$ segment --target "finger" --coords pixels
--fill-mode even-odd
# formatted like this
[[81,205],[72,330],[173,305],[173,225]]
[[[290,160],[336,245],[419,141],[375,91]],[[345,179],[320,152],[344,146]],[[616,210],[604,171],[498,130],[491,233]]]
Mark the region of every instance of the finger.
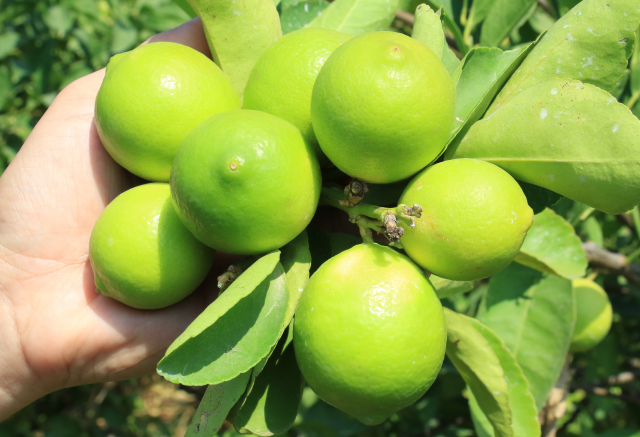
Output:
[[173,42],[188,46],[204,54],[211,59],[211,53],[207,43],[203,27],[200,18],[197,17],[176,28],[163,32],[152,37],[145,41],[142,45],[149,43],[160,42]]

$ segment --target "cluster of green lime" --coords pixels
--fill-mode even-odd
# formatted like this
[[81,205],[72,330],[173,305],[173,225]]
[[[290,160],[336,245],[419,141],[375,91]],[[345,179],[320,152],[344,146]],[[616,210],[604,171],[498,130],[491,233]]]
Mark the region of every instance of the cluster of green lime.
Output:
[[89,244],[97,291],[136,308],[153,309],[171,305],[193,292],[208,274],[216,250],[243,255],[261,254],[283,247],[305,229],[314,215],[321,195],[322,170],[334,166],[347,175],[369,183],[388,184],[412,177],[400,199],[400,205],[420,205],[423,211],[412,228],[407,226],[401,242],[408,257],[389,247],[367,241],[328,260],[310,279],[296,313],[294,336],[296,356],[305,379],[321,398],[370,424],[379,423],[394,412],[414,402],[432,385],[444,358],[446,334],[441,304],[423,269],[448,279],[473,280],[487,277],[505,268],[519,251],[534,216],[518,183],[499,167],[479,160],[461,159],[430,165],[441,155],[453,124],[455,89],[448,71],[430,48],[404,35],[390,32],[375,32],[356,37],[328,30],[308,28],[281,37],[261,56],[248,80],[242,103],[228,78],[207,56],[175,43],[152,43],[112,58],[96,102],[96,126],[102,142],[115,161],[134,174],[151,182],[123,193],[108,206],[96,224]]

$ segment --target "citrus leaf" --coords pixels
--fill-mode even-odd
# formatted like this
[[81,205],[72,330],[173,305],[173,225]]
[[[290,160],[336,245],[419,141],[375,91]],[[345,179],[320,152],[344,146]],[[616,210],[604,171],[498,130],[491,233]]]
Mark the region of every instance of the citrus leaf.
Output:
[[555,23],[511,78],[497,97],[487,114],[492,113],[516,95],[552,77],[560,77],[574,79],[595,85],[608,91],[612,91],[625,70],[630,53],[628,51],[634,39],[634,32],[640,21],[640,8],[631,6],[632,2],[625,0],[584,0]]
[[496,333],[514,355],[530,385],[530,390],[536,401],[537,409],[542,408],[562,369],[567,355],[575,321],[575,307],[574,294],[571,281],[554,275],[547,275],[514,262],[491,279],[487,293],[481,303],[477,318]]
[[[469,49],[464,40],[463,35],[454,18],[455,14],[450,0],[424,0],[424,3],[431,7],[434,10],[438,10],[442,7],[441,18],[446,27],[450,30],[455,40],[459,50],[462,54],[466,54]],[[446,45],[445,49],[449,47]]]
[[472,318],[460,314],[443,307],[447,329],[446,355],[452,362],[479,402],[480,406],[495,430],[497,436],[503,437],[514,436],[512,411],[509,406],[508,387],[500,361],[488,341],[476,327]]
[[284,271],[279,261],[280,252],[274,252],[263,257],[248,269],[215,301],[202,313],[170,347],[162,360],[158,363],[158,373],[170,381],[187,385],[217,384],[231,379],[253,367],[269,354],[281,334],[289,298],[286,287]]
[[610,214],[627,212],[640,201],[640,122],[625,105],[620,104],[608,93],[592,85],[566,79],[552,78],[520,93],[490,115],[474,125],[456,149],[449,152],[454,158],[479,158],[498,165],[519,180],[546,188],[559,194]]
[[481,31],[480,40],[480,45],[492,47],[499,46],[506,37],[512,32],[531,10],[532,5],[536,4],[538,0],[495,0],[492,5],[487,17],[484,21]]
[[289,33],[304,27],[317,17],[329,6],[329,2],[323,0],[317,1],[301,1],[295,3],[283,11],[280,17],[283,34]]
[[356,36],[368,32],[387,30],[395,17],[395,13],[398,7],[398,0],[336,0],[317,17],[309,23],[308,27],[317,27],[349,33]]
[[456,89],[455,116],[454,122],[450,136],[445,148],[446,149],[452,144],[451,148],[455,149],[457,145],[464,137],[473,124],[479,120],[485,112],[493,99],[505,83],[530,52],[536,43],[532,43],[519,49],[504,52],[497,48],[491,48],[481,47],[472,49],[465,57],[462,62],[462,68]]
[[440,16],[441,15],[426,5],[421,3],[416,10],[415,15],[415,20],[411,37],[429,47],[441,60],[445,43],[445,37]]
[[474,0],[471,6],[468,22],[467,26],[472,26],[472,30],[486,19],[490,12],[492,7],[496,0]]
[[193,9],[187,2],[187,0],[173,0],[174,3],[180,7],[183,11],[187,13],[190,18],[195,18],[196,14]]
[[439,299],[441,299],[455,295],[465,293],[474,289],[474,283],[471,281],[456,281],[438,277],[438,276],[432,274],[429,278],[429,280],[432,284],[436,290],[436,293]]
[[[515,358],[502,341],[493,331],[476,320],[473,320],[474,327],[484,336],[498,358],[504,372],[508,388],[509,404],[513,417],[513,426],[514,435],[520,437],[540,437],[541,429],[538,419],[538,412],[535,404],[535,400],[529,390],[529,384]],[[488,436],[495,437],[492,426],[471,392],[469,396],[469,402],[475,427],[478,431],[478,421],[486,426],[481,426]],[[478,435],[483,434],[479,430]]]
[[304,231],[288,244],[282,248],[281,263],[284,269],[287,288],[289,295],[289,301],[287,310],[285,316],[283,330],[288,326],[292,319],[299,300],[304,289],[309,279],[309,275],[311,264],[311,254],[309,248],[308,232]]
[[229,411],[240,397],[244,391],[249,378],[249,371],[221,384],[208,386],[203,398],[194,416],[187,429],[185,437],[210,437],[216,435],[223,423]]
[[517,181],[526,197],[529,205],[535,214],[537,214],[545,210],[545,208],[555,205],[562,197],[562,196],[544,188],[521,181]]
[[298,368],[293,348],[291,326],[287,334],[281,338],[263,370],[258,376],[249,395],[230,421],[241,434],[249,433],[262,436],[269,436],[284,433],[290,428],[296,417],[304,386],[304,381]]
[[560,216],[550,209],[537,214],[518,255],[516,256],[515,261],[532,268],[545,272],[549,272],[568,279],[576,279],[585,275],[588,262],[580,238],[576,235],[573,227]]
[[248,78],[256,62],[266,49],[278,38],[282,35],[280,20],[273,0],[244,0],[238,3],[234,0],[186,0],[192,8],[202,20],[208,44],[215,62],[229,77],[238,95],[242,98]]

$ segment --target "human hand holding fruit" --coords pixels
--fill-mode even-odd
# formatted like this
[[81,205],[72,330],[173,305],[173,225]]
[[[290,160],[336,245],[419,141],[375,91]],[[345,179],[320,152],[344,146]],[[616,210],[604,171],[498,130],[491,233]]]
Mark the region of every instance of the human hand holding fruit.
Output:
[[[68,386],[135,377],[152,372],[167,347],[203,309],[212,297],[203,289],[174,306],[153,312],[133,309],[96,292],[89,260],[89,238],[95,222],[107,204],[122,192],[140,182],[113,161],[100,142],[93,121],[95,99],[104,75],[102,70],[77,80],[62,91],[38,124],[14,160],[0,179],[0,305],[1,311],[0,338],[3,346],[0,350],[0,421],[46,393]],[[200,22],[197,18],[180,27],[156,36],[151,41],[174,41],[209,53]]]

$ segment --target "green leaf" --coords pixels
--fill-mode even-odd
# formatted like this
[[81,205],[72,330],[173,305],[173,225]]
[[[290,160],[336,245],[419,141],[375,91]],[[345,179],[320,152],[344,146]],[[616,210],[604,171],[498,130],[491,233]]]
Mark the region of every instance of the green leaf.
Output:
[[68,31],[72,28],[75,15],[71,13],[68,7],[64,5],[54,5],[49,8],[42,18],[49,28],[60,38],[64,37]]
[[595,86],[565,79],[553,78],[519,93],[490,115],[474,125],[452,154],[454,158],[479,158],[498,165],[519,180],[546,188],[559,194],[610,214],[618,214],[628,211],[640,201],[640,127],[640,122],[627,107],[616,102],[615,98]]
[[588,240],[591,241],[600,247],[603,247],[604,243],[603,231],[598,221],[595,217],[591,216],[584,222],[583,228],[587,235]]
[[633,94],[640,93],[640,32],[637,32],[634,45],[634,49],[629,66],[631,71],[630,77],[631,85],[631,93]]
[[238,95],[242,98],[246,84],[256,62],[268,47],[282,35],[280,19],[274,2],[266,0],[244,0],[240,2],[225,0],[186,0],[202,20],[209,47],[216,63],[229,77]]
[[508,387],[500,361],[488,341],[479,330],[480,324],[473,319],[443,307],[447,329],[446,355],[452,362],[477,399],[482,410],[496,431],[496,435],[503,437],[514,436],[514,431],[512,427],[513,417],[509,404]]
[[455,70],[461,62],[455,54],[449,47],[447,44],[444,44],[443,55],[441,60],[445,66],[451,76]]
[[[514,436],[521,437],[540,437],[541,429],[538,419],[538,412],[535,404],[535,400],[529,390],[529,384],[516,360],[500,338],[489,328],[474,319],[474,327],[483,335],[498,358],[504,373],[508,388],[509,404],[513,418],[513,428]],[[472,391],[469,397],[469,402],[475,427],[478,431],[478,422],[482,424],[481,428],[487,436],[495,437],[492,427],[488,419],[478,404]],[[479,431],[479,436],[483,433]]]
[[473,49],[464,57],[461,74],[456,87],[455,118],[450,136],[444,150],[451,149],[455,150],[468,131],[480,118],[485,112],[493,99],[508,79],[532,50],[534,42],[519,49],[504,52],[497,48],[490,48],[482,47]]
[[491,279],[488,290],[479,308],[478,319],[496,333],[514,355],[530,385],[530,390],[536,401],[537,408],[541,409],[560,374],[567,355],[575,321],[575,307],[574,294],[571,281],[554,275],[547,275],[517,263],[513,263]]
[[536,4],[538,0],[495,0],[486,19],[482,26],[480,38],[480,45],[492,47],[499,46],[504,39],[516,28],[531,10],[532,6]]
[[322,12],[329,6],[329,2],[323,0],[319,1],[300,1],[285,9],[283,11],[280,17],[283,34],[286,34],[302,28],[321,15]]
[[444,46],[446,42],[441,20],[440,15],[424,3],[417,8],[415,15],[415,20],[411,37],[421,42],[428,47],[441,59],[443,54]]
[[627,65],[628,49],[634,38],[634,32],[640,20],[640,8],[634,7],[626,0],[584,0],[569,13],[557,21],[522,64],[500,93],[487,113],[489,115],[505,104],[510,99],[532,87],[553,77],[560,77],[578,80],[595,85],[608,91],[614,90]]
[[288,326],[292,319],[302,293],[309,279],[309,275],[311,264],[311,254],[309,248],[308,232],[304,231],[288,244],[282,248],[281,263],[284,269],[287,289],[289,294],[289,298],[288,305],[283,324],[282,332]]
[[515,261],[535,269],[545,272],[549,272],[568,279],[576,279],[585,275],[588,262],[580,238],[576,235],[573,227],[551,209],[547,209],[536,215],[533,224],[528,232],[520,252],[516,257]]
[[451,2],[447,0],[424,0],[424,3],[430,6],[434,10],[438,10],[442,7],[441,17],[443,22],[453,35],[459,50],[462,54],[466,54],[469,50],[464,40],[463,35],[453,17],[453,10],[451,6]]
[[432,274],[429,278],[429,280],[432,284],[436,290],[437,296],[441,299],[470,291],[474,289],[474,283],[471,281],[456,281],[438,277],[438,276]]
[[192,18],[196,17],[196,14],[193,9],[187,2],[186,0],[173,0],[174,3],[180,7],[183,11],[187,13],[188,16]]
[[230,421],[241,434],[249,433],[262,436],[269,436],[284,433],[290,428],[296,417],[304,386],[304,381],[298,368],[293,348],[291,327],[288,335],[282,337],[278,343],[276,349],[257,378],[251,392],[242,405]]
[[129,27],[119,22],[116,22],[113,28],[112,34],[111,51],[113,53],[120,53],[132,49],[135,45],[137,41],[138,35],[137,29],[133,27]]
[[236,279],[226,291],[203,312],[169,348],[165,356],[158,365],[158,373],[170,381],[187,385],[217,384],[231,379],[253,367],[269,354],[279,338],[288,306],[289,297],[286,287],[284,271],[279,261],[280,252],[276,251],[263,257]]
[[521,187],[529,205],[535,214],[537,214],[545,210],[545,208],[555,205],[562,197],[562,196],[544,188],[521,181],[517,181]]
[[554,25],[556,20],[544,9],[538,5],[533,14],[529,19],[529,23],[536,32],[540,34],[546,32]]
[[466,26],[471,26],[471,30],[484,21],[489,14],[492,7],[496,0],[474,0],[471,7],[469,15],[469,22]]
[[17,47],[21,36],[17,33],[12,31],[6,31],[0,35],[0,59],[4,59],[7,55]]
[[224,422],[225,418],[230,410],[243,393],[249,378],[249,372],[238,375],[234,379],[215,385],[210,385],[207,389],[203,398],[186,432],[185,437],[210,437],[216,435]]
[[317,27],[344,32],[354,35],[359,35],[368,32],[387,30],[395,17],[395,13],[398,7],[398,0],[336,0],[317,17],[309,23],[309,27]]

